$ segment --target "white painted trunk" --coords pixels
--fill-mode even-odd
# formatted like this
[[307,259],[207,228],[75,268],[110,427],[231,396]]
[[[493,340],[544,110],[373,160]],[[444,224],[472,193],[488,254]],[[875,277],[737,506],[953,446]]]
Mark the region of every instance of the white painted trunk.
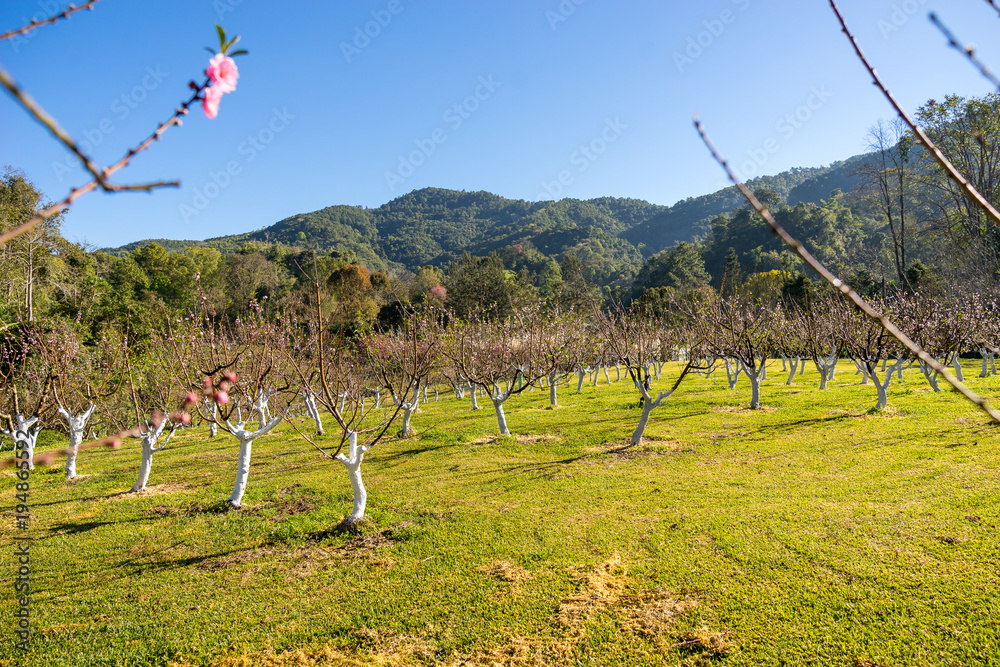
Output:
[[348,431],[348,455],[341,453],[337,455],[336,459],[345,465],[352,488],[354,500],[352,513],[345,520],[348,525],[352,527],[364,520],[367,502],[367,493],[361,475],[361,466],[364,456],[371,447],[359,447],[357,443],[357,433],[353,431]]
[[473,386],[470,392],[471,398],[471,402],[472,410],[479,410],[480,406],[478,405],[477,394],[477,388]]
[[642,437],[649,420],[650,415],[655,406],[654,402],[647,397],[644,397],[641,416],[638,424],[630,439],[631,446],[636,446],[641,443]]
[[938,372],[928,364],[926,364],[920,360],[919,365],[922,374],[934,392],[940,392],[941,390],[937,380]]
[[954,351],[952,358],[952,362],[956,378],[961,382],[965,382],[964,374],[960,359],[960,351]]
[[240,422],[234,427],[228,420],[226,423],[230,433],[239,441],[240,451],[237,466],[237,473],[233,491],[229,499],[229,504],[239,509],[245,491],[250,468],[252,449],[252,445],[255,440],[268,432],[280,423],[283,417],[279,416],[272,418],[264,427],[252,432],[245,430],[245,422]]
[[142,455],[138,478],[131,490],[133,492],[143,491],[146,487],[148,481],[152,463],[153,447],[148,442],[146,438],[142,439]]
[[750,409],[758,409],[760,406],[760,386],[762,378],[760,376],[752,377],[750,379],[752,393],[750,405]]
[[582,392],[582,388],[586,375],[586,370],[581,369],[577,371],[578,373],[578,384],[576,393],[578,394]]
[[621,381],[621,370],[620,365],[616,364],[615,368],[616,368],[617,381]]
[[322,436],[324,432],[322,421],[315,399],[315,395],[311,392],[304,393],[304,400],[308,414],[315,422],[318,435]]
[[66,480],[73,479],[76,475],[76,463],[79,445],[83,442],[87,423],[93,412],[95,406],[91,403],[86,411],[76,416],[74,416],[61,406],[58,412],[66,419],[69,433],[69,446],[67,450],[67,458],[65,466]]
[[557,386],[560,378],[559,374],[553,372],[548,379],[549,388],[550,406],[558,406]]
[[611,381],[609,371],[607,366],[604,366],[603,369],[604,375],[606,379],[606,384],[611,384]]
[[241,502],[244,495],[250,470],[253,440],[241,440],[235,484],[229,500],[230,505],[237,508],[241,506]]
[[403,404],[402,424],[399,434],[400,437],[406,437],[412,433],[411,420],[413,414],[416,410],[417,406],[417,399],[415,396],[412,402]]
[[499,430],[501,435],[510,435],[507,424],[503,406],[506,396],[492,398],[493,402],[494,403]]
[[[790,386],[792,382],[798,369],[798,357],[793,359],[788,359],[787,366],[786,368],[790,366],[790,372],[785,384]],[[784,360],[783,358],[783,363],[785,363]]]

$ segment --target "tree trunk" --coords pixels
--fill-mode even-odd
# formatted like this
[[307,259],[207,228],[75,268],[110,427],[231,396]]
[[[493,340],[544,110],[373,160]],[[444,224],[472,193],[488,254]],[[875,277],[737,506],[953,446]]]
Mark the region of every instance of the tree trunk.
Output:
[[370,447],[359,447],[357,443],[357,433],[353,431],[348,431],[348,455],[341,453],[336,456],[337,460],[344,464],[347,470],[353,493],[354,499],[353,511],[345,520],[346,524],[351,527],[364,520],[365,516],[367,500],[367,494],[361,475],[361,465],[365,454],[369,451]]
[[230,505],[239,509],[245,491],[249,473],[251,460],[253,440],[242,440],[241,438],[236,478],[233,490],[229,499]]
[[136,482],[132,487],[131,492],[137,492],[145,490],[151,469],[153,450],[152,445],[148,442],[146,438],[142,438],[142,455],[138,478]]
[[631,437],[630,446],[636,446],[640,444],[651,413],[655,406],[653,402],[646,397],[644,397],[641,416],[638,424]]
[[[787,364],[790,369],[789,375],[786,381],[785,385],[791,385],[791,384],[798,369],[798,358],[789,358]],[[784,364],[784,357],[783,362]]]
[[953,353],[952,362],[955,374],[955,375],[959,382],[965,382],[964,374],[960,359],[960,351],[957,350]]
[[557,388],[559,377],[556,373],[551,373],[548,379],[549,384],[550,404],[552,407],[558,406],[557,395]]
[[581,368],[577,371],[578,373],[578,385],[576,393],[578,394],[582,393],[582,388],[586,375],[586,370]]
[[471,400],[472,410],[474,411],[480,409],[477,398],[477,387],[473,386],[470,389]]
[[[28,470],[34,470],[33,456],[37,438],[41,428],[32,426],[38,421],[37,415],[26,420],[22,415],[15,415],[14,433],[4,430],[0,432],[14,440],[14,452],[16,461],[27,461]],[[19,458],[17,456],[17,450],[20,448],[24,454]]]
[[59,408],[59,413],[67,420],[69,435],[69,446],[67,450],[67,458],[65,466],[66,480],[73,479],[76,475],[76,464],[78,449],[83,440],[87,423],[93,412],[95,406],[91,403],[87,410],[79,415],[73,416],[69,411],[62,407]]
[[504,414],[503,404],[506,399],[506,396],[498,396],[492,398],[495,408],[500,434],[505,436],[510,435],[506,421],[505,412]]
[[411,402],[403,404],[403,416],[402,425],[398,435],[401,437],[408,437],[413,431],[411,425],[411,418],[417,407],[418,398],[415,395]]

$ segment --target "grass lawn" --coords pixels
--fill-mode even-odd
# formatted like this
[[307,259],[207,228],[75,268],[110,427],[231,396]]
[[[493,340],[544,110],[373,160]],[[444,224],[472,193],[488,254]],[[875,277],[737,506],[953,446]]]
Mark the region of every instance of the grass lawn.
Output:
[[[147,492],[125,495],[137,477],[140,444],[80,453],[77,481],[66,482],[58,465],[31,476],[32,644],[27,658],[13,647],[15,481],[9,470],[2,474],[2,532],[0,665],[579,665],[1000,665],[1000,436],[981,413],[950,392],[932,393],[914,368],[890,387],[890,410],[870,415],[876,388],[859,386],[848,361],[824,393],[812,368],[787,387],[778,362],[762,389],[763,410],[750,412],[747,380],[730,392],[724,378],[691,378],[652,416],[642,448],[624,448],[639,416],[636,391],[626,383],[560,387],[561,408],[549,409],[547,389],[512,398],[505,407],[513,437],[497,438],[494,412],[444,394],[414,416],[415,438],[386,440],[368,455],[362,469],[369,493],[369,519],[356,536],[333,530],[352,507],[344,466],[322,458],[284,424],[256,443],[243,510],[225,512],[239,446],[225,433],[208,440],[206,428],[180,433],[154,460]],[[978,379],[979,364],[970,360],[965,371],[972,386],[989,397],[1000,396],[1000,378]],[[44,435],[38,451],[57,446],[58,435]]]

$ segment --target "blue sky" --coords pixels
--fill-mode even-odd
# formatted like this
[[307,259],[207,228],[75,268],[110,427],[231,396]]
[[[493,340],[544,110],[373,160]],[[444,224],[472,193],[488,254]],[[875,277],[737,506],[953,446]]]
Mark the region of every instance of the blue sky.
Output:
[[[308,0],[101,0],[92,11],[0,45],[0,63],[79,140],[89,140],[99,163],[111,163],[146,136],[188,94],[187,81],[202,78],[218,23],[243,37],[238,90],[224,97],[217,120],[195,112],[118,176],[119,183],[180,179],[182,188],[148,194],[86,195],[69,211],[63,230],[67,238],[101,247],[147,238],[199,239],[259,229],[287,216],[336,204],[376,207],[411,190],[428,186],[489,192],[522,199],[632,197],[668,205],[727,185],[691,127],[691,113],[698,111],[720,149],[749,176],[829,163],[862,152],[866,129],[891,109],[869,81],[824,0],[613,0],[360,0],[351,2]],[[1000,50],[986,40],[1000,27],[1000,17],[984,1],[843,0],[841,6],[869,57],[907,109],[952,92],[969,96],[989,93],[990,85],[951,49],[926,17],[934,9],[965,42],[982,42],[981,55],[1000,69]],[[51,200],[89,180],[58,145],[7,96],[0,94],[0,163],[23,169]],[[0,32],[50,14],[57,0],[5,0],[0,6]]]

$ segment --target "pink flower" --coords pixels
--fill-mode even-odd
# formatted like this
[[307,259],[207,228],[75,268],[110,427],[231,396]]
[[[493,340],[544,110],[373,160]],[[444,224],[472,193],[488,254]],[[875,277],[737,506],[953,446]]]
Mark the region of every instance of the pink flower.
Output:
[[217,117],[219,104],[223,93],[217,86],[210,86],[204,90],[202,107],[205,114],[209,119],[214,119]]
[[218,53],[211,58],[208,67],[205,72],[211,81],[213,87],[218,87],[221,93],[230,93],[235,91],[237,82],[239,76],[238,69],[233,59],[221,53]]

